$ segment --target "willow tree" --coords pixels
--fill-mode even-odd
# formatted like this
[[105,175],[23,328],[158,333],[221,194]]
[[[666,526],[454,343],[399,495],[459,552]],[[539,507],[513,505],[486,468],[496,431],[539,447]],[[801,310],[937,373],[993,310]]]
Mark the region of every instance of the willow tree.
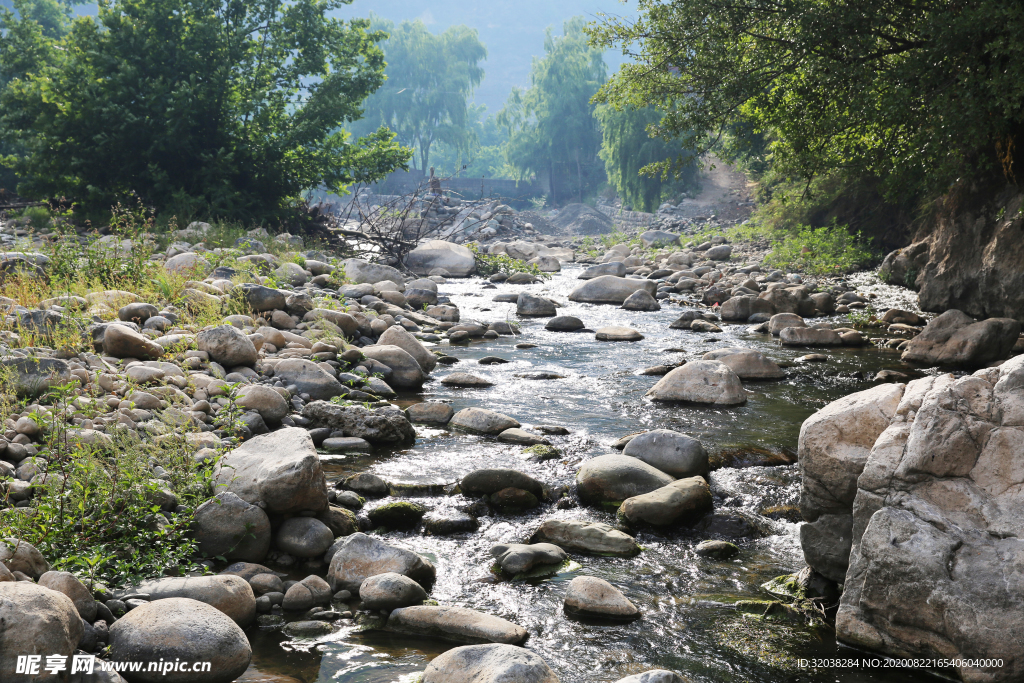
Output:
[[570,180],[568,194],[575,194],[580,202],[585,192],[604,180],[598,155],[601,145],[601,132],[590,100],[606,80],[606,69],[601,52],[588,44],[584,18],[577,17],[564,22],[562,35],[557,37],[549,27],[545,40],[545,56],[533,59],[530,87],[525,90],[514,88],[497,120],[509,130],[509,140],[506,154],[509,162],[523,177],[531,174],[549,177],[553,201],[557,202],[566,197],[559,197],[559,180]]
[[379,44],[385,53],[387,84],[367,100],[364,119],[349,129],[358,132],[384,125],[396,133],[398,140],[416,150],[420,170],[429,168],[431,148],[436,141],[452,148],[467,150],[473,141],[473,120],[469,113],[468,100],[485,75],[480,62],[486,59],[487,51],[475,30],[463,25],[453,26],[439,34],[432,34],[421,20],[403,22],[398,26],[377,16],[371,16],[372,27],[389,35]]

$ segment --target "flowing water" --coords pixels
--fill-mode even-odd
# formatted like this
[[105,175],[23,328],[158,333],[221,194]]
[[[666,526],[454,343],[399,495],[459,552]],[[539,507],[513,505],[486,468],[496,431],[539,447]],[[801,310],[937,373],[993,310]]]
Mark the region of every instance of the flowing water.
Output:
[[[795,454],[801,421],[828,402],[871,386],[874,373],[885,368],[904,369],[896,352],[868,347],[830,349],[827,362],[796,361],[813,350],[784,348],[769,336],[749,333],[746,325],[729,325],[721,335],[668,329],[684,308],[664,302],[661,312],[627,312],[616,307],[569,303],[567,296],[577,284],[578,266],[526,291],[550,296],[566,304],[559,314],[579,316],[590,329],[622,324],[639,330],[646,338],[634,343],[595,341],[593,334],[547,332],[544,319],[522,320],[522,335],[443,348],[462,362],[433,372],[435,379],[450,371],[467,371],[495,382],[488,389],[450,389],[433,380],[420,395],[405,397],[403,405],[426,399],[449,401],[456,410],[476,405],[509,414],[528,428],[540,424],[564,425],[572,434],[550,439],[565,455],[545,462],[530,462],[521,447],[439,429],[417,427],[417,442],[409,449],[342,458],[327,466],[331,481],[366,470],[393,482],[447,484],[480,467],[511,467],[528,473],[550,485],[570,485],[582,460],[612,452],[610,444],[622,436],[645,429],[670,428],[698,437],[713,456],[753,453]],[[799,659],[851,656],[851,651],[837,647],[831,630],[760,620],[735,610],[732,602],[770,597],[758,586],[769,579],[803,568],[796,523],[778,522],[772,536],[742,543],[740,555],[726,563],[699,558],[691,549],[701,539],[685,531],[637,534],[644,552],[632,559],[574,556],[583,568],[534,583],[497,581],[490,571],[489,546],[499,542],[525,542],[542,520],[552,517],[578,518],[615,523],[612,514],[586,507],[559,511],[548,504],[525,516],[483,516],[477,533],[448,537],[423,536],[419,532],[386,534],[385,541],[423,553],[436,564],[438,579],[430,595],[441,603],[475,608],[519,623],[531,633],[525,646],[543,656],[564,683],[609,682],[653,668],[671,668],[695,681],[924,681],[924,675],[881,670],[800,668]],[[413,680],[431,658],[454,644],[376,632],[358,633],[351,627],[317,640],[289,640],[279,632],[251,632],[255,659],[243,681],[378,683]],[[660,378],[639,375],[643,367],[698,358],[711,349],[736,345],[758,349],[787,369],[787,378],[774,382],[744,382],[752,393],[744,407],[724,408],[654,404],[643,394]],[[719,468],[709,478],[717,507],[736,507],[755,513],[770,506],[795,505],[799,497],[799,477],[796,465]],[[585,623],[565,616],[561,604],[568,581],[580,573],[604,578],[620,588],[644,613],[641,620],[628,624]],[[491,301],[495,294],[522,291],[522,287],[501,285],[487,290],[477,281],[443,284],[441,292],[460,308],[463,321],[515,320],[515,305]],[[877,294],[882,305],[909,307],[911,295],[862,275],[852,280]],[[470,504],[463,496],[412,498],[433,510]],[[540,369],[558,372],[564,379],[528,380],[515,375]],[[502,365],[478,365],[483,356],[498,356],[512,361]],[[515,349],[522,342],[537,344],[535,349]]]

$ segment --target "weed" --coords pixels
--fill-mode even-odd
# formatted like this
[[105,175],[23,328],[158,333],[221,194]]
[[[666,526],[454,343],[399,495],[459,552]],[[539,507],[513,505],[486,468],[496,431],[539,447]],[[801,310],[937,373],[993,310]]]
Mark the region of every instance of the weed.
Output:
[[816,275],[833,275],[851,272],[869,262],[875,255],[864,245],[861,233],[851,234],[845,226],[833,225],[819,228],[800,226],[795,231],[770,235],[771,251],[765,259],[765,264],[780,269],[799,270]]
[[477,272],[483,277],[487,277],[496,273],[504,273],[510,275],[514,273],[526,273],[542,279],[549,279],[551,275],[540,270],[536,264],[530,264],[512,257],[507,254],[481,254],[476,244],[468,244],[469,248],[473,251],[476,261]]

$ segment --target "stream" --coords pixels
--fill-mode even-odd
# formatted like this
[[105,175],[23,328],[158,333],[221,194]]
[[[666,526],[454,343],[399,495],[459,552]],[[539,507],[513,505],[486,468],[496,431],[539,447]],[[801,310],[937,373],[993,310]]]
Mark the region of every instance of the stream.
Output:
[[[794,459],[802,420],[834,399],[872,386],[875,373],[886,368],[907,372],[897,352],[870,347],[829,349],[827,362],[799,362],[797,358],[820,350],[785,348],[768,335],[748,333],[748,325],[727,325],[721,335],[668,329],[685,307],[663,301],[660,312],[630,312],[614,307],[568,302],[581,268],[572,265],[544,283],[525,288],[565,303],[558,314],[579,316],[590,329],[620,324],[638,329],[646,338],[634,343],[595,341],[593,333],[546,332],[546,318],[521,320],[522,335],[443,348],[462,362],[450,367],[439,366],[422,394],[401,397],[402,407],[424,399],[448,401],[456,411],[475,405],[508,414],[528,428],[541,424],[564,426],[570,435],[548,437],[564,456],[544,462],[530,462],[520,446],[419,425],[415,445],[406,449],[337,457],[324,466],[330,482],[367,470],[395,483],[453,483],[476,468],[505,467],[524,471],[551,486],[571,485],[582,460],[611,452],[611,444],[627,433],[666,427],[701,439],[710,455],[744,463],[746,455],[769,453]],[[759,586],[767,580],[804,568],[796,524],[780,520],[769,537],[739,542],[741,553],[725,563],[696,556],[692,549],[701,538],[684,529],[670,532],[641,531],[636,537],[644,552],[632,559],[571,555],[583,568],[533,582],[498,581],[490,571],[489,547],[498,542],[525,542],[544,518],[576,518],[615,523],[613,514],[585,507],[562,510],[547,503],[526,515],[481,517],[479,532],[437,538],[417,532],[387,532],[385,541],[427,555],[437,568],[437,581],[429,595],[440,603],[474,608],[515,622],[530,631],[526,647],[541,655],[564,683],[604,683],[654,668],[673,669],[693,682],[862,681],[910,682],[934,679],[905,670],[800,667],[799,659],[849,657],[857,653],[837,646],[832,630],[763,620],[737,611],[732,602],[770,597]],[[358,633],[352,621],[324,638],[291,640],[279,631],[249,630],[254,660],[240,681],[274,683],[388,683],[414,680],[430,659],[456,644],[377,632]],[[725,346],[754,347],[787,369],[783,381],[743,383],[752,393],[743,407],[723,408],[651,403],[643,395],[659,378],[638,374],[644,367],[700,358],[705,352]],[[709,476],[716,507],[736,507],[751,512],[798,504],[800,483],[797,465],[722,467]],[[614,583],[641,611],[644,617],[630,624],[585,623],[568,617],[561,608],[567,583],[582,572]],[[462,321],[516,320],[515,305],[491,301],[496,294],[524,291],[522,286],[501,285],[489,290],[478,280],[449,282],[439,288],[461,311]],[[877,282],[870,274],[858,274],[849,280],[863,292],[874,292],[879,307],[914,307],[914,293]],[[451,371],[469,372],[495,383],[487,389],[450,389],[436,381]],[[471,504],[462,496],[408,498],[435,510]],[[528,380],[515,375],[541,370],[558,372],[564,379]],[[484,356],[498,356],[512,362],[500,365],[478,365]],[[368,508],[394,500],[368,500]],[[537,348],[516,349],[524,341]]]

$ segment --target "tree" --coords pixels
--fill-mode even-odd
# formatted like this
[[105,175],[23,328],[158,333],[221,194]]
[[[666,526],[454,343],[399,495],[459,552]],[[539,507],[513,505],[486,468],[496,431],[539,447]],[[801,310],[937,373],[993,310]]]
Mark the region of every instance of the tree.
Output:
[[410,152],[393,142],[393,133],[382,128],[355,142],[338,125],[361,117],[360,103],[383,83],[383,55],[374,43],[384,36],[369,32],[367,20],[345,22],[325,16],[344,0],[116,0],[100,4],[98,18],[78,18],[65,38],[49,42],[49,56],[39,68],[13,79],[1,97],[0,136],[16,140],[25,150],[4,159],[23,178],[18,191],[30,197],[67,196],[87,210],[102,211],[133,191],[157,208],[180,207],[216,216],[263,220],[288,209],[307,190],[322,184],[337,192],[350,183],[376,180],[406,161]]
[[525,177],[531,174],[548,179],[553,201],[558,202],[560,195],[573,194],[581,201],[585,190],[594,188],[601,177],[601,166],[597,157],[601,144],[601,135],[590,100],[606,79],[606,71],[601,51],[588,46],[583,17],[576,17],[564,23],[562,36],[555,36],[549,27],[545,40],[545,57],[533,61],[530,88],[524,91],[515,87],[497,120],[509,130],[508,161]]
[[505,156],[508,134],[507,130],[498,124],[495,116],[485,116],[486,107],[479,105],[471,105],[469,109],[469,118],[472,122],[468,137],[470,141],[469,146],[449,145],[442,142],[435,147],[432,164],[442,176],[459,176],[467,178],[499,178],[514,179],[515,170],[508,166]]
[[656,166],[660,162],[672,160],[682,154],[680,145],[651,135],[648,131],[659,124],[663,115],[652,107],[637,110],[616,108],[609,105],[597,106],[595,114],[601,126],[603,140],[600,152],[609,181],[624,201],[640,210],[653,212],[668,194],[697,188],[699,183],[696,159],[690,156],[689,163],[681,165],[672,173]]
[[635,60],[621,69],[600,92],[599,100],[641,108],[651,102],[669,103],[659,128],[666,138],[684,136],[690,149],[707,150],[737,117],[744,117],[770,138],[773,163],[805,179],[832,170],[883,178],[891,194],[943,188],[953,179],[999,153],[1005,164],[1024,143],[1020,138],[1024,116],[1024,5],[1017,0],[861,0],[857,2],[734,0],[639,0],[639,19],[610,19],[590,29],[593,41],[600,46],[618,45]]
[[431,148],[436,141],[451,147],[466,151],[472,143],[472,121],[469,116],[467,101],[483,78],[484,72],[479,63],[486,59],[487,51],[475,30],[463,25],[453,26],[438,35],[431,34],[422,21],[404,22],[395,29],[393,23],[372,15],[372,28],[389,32],[389,37],[380,44],[385,53],[387,84],[367,100],[365,119],[349,129],[360,132],[370,127],[387,126],[397,134],[397,140],[417,150],[420,170],[429,168]]

